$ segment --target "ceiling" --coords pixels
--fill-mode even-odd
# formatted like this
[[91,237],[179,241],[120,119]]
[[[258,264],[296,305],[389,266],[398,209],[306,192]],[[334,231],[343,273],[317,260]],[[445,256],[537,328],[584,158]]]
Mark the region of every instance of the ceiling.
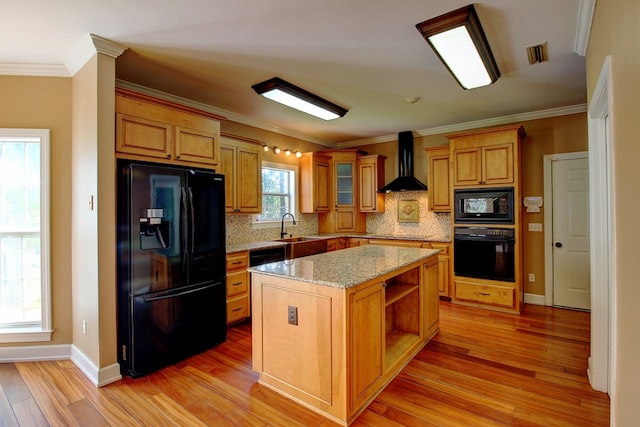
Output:
[[[414,24],[469,4],[468,0],[316,0],[312,2],[296,0],[102,0],[34,0],[17,2],[4,9],[0,37],[0,74],[32,66],[44,71],[64,68],[73,52],[91,33],[128,48],[116,61],[117,79],[205,104],[229,118],[330,145],[342,144],[392,135],[405,130],[422,130],[586,104],[585,58],[577,53],[588,35],[590,15],[588,6],[595,0],[488,0],[474,3],[502,75],[494,85],[466,91],[460,88],[416,29]],[[343,118],[327,122],[284,107],[257,95],[251,85],[277,76],[350,110]],[[529,66],[525,47],[547,41],[549,61]],[[415,103],[406,101],[411,98],[420,98]]]

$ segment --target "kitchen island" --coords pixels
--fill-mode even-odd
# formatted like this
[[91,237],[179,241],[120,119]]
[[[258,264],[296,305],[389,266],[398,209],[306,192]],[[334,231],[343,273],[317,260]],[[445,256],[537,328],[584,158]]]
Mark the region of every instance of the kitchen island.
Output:
[[437,250],[388,246],[365,246],[268,264],[251,268],[252,308],[252,345],[253,369],[260,373],[260,383],[320,413],[342,425],[349,425],[432,337],[439,329],[437,277]]

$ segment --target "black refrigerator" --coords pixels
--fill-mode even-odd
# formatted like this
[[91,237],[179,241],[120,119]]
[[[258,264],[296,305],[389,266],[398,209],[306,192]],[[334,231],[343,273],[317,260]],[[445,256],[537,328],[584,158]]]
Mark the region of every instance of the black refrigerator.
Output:
[[117,214],[118,218],[118,327],[119,361],[122,373],[135,377],[149,373],[203,351],[225,341],[226,335],[225,240],[224,176],[210,171],[125,161],[119,161]]

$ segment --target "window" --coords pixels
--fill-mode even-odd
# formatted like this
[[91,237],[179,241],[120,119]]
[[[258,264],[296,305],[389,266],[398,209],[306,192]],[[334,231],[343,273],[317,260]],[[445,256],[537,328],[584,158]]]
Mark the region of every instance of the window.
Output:
[[49,130],[0,129],[0,342],[49,341],[51,336],[49,273]]
[[276,222],[279,224],[284,214],[288,212],[295,214],[297,210],[296,197],[296,176],[297,168],[292,166],[267,162],[263,162],[262,169],[262,213],[255,217],[255,223]]

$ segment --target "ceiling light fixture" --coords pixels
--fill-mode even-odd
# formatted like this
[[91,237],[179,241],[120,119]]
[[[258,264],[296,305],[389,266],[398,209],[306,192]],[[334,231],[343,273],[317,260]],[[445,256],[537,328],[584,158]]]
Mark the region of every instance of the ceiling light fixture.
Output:
[[415,26],[464,90],[488,85],[494,83],[500,77],[500,73],[479,20],[473,4],[425,21]]
[[251,87],[259,94],[267,98],[319,118],[326,120],[332,120],[343,116],[349,111],[314,94],[276,77],[271,79],[254,85]]

